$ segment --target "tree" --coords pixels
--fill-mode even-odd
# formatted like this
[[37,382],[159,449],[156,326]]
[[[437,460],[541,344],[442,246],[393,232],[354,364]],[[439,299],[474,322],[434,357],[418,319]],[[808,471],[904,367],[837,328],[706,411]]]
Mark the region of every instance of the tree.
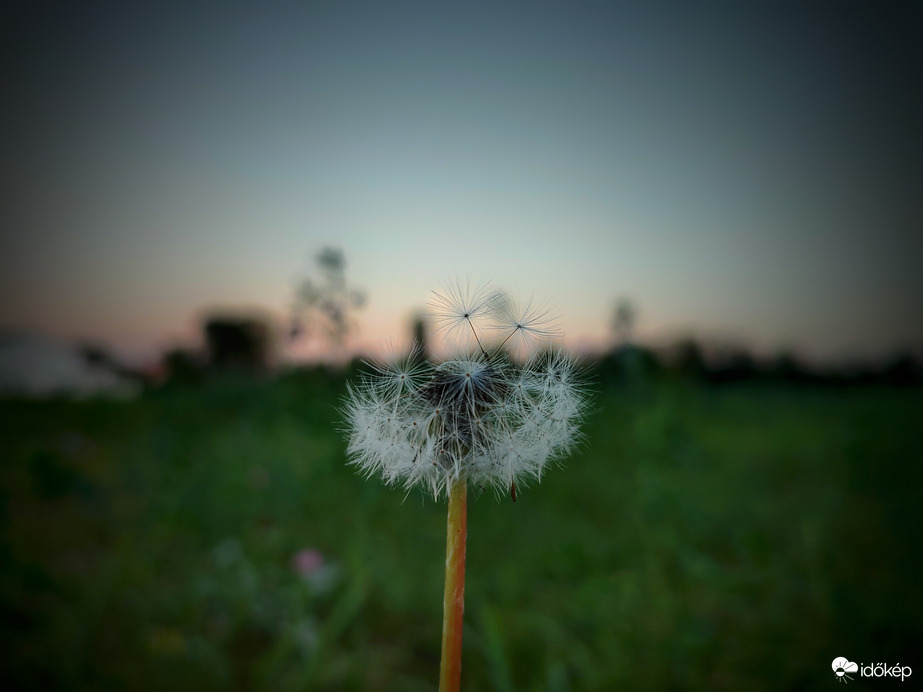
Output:
[[352,315],[354,311],[362,308],[365,303],[365,296],[363,292],[348,286],[345,274],[345,259],[342,251],[336,248],[325,247],[314,257],[320,272],[320,279],[305,278],[298,286],[290,335],[293,340],[303,336],[310,336],[319,332],[324,334],[337,348],[342,348],[348,335],[356,327]]
[[269,366],[272,342],[270,328],[265,322],[254,317],[240,316],[226,316],[217,315],[205,318],[204,329],[210,366],[220,369],[234,369],[255,371],[264,370]]
[[629,298],[620,298],[615,307],[612,325],[617,341],[621,344],[625,345],[630,344],[633,330],[637,316],[637,310]]

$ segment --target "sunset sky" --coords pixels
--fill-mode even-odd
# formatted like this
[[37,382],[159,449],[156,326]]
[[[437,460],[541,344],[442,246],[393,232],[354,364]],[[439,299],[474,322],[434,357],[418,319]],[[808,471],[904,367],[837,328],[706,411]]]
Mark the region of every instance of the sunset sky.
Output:
[[0,242],[0,332],[33,332],[98,341],[134,358],[195,338],[198,315],[214,306],[253,306],[284,316],[298,280],[315,271],[312,258],[326,244],[344,250],[350,279],[369,295],[356,345],[405,334],[408,317],[447,279],[469,275],[553,304],[571,344],[605,344],[614,300],[627,295],[639,306],[639,337],[655,343],[690,334],[745,343],[763,352],[787,347],[814,358],[886,355],[897,348],[923,348],[923,210],[920,3],[739,4],[326,2],[310,4],[74,3],[70,6],[21,2],[3,10],[0,34],[7,66],[7,102],[0,114],[6,186]]

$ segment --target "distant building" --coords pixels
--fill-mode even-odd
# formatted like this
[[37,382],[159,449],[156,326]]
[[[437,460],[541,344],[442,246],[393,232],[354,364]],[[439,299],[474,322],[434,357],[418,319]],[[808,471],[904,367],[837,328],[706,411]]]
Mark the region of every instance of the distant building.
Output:
[[111,396],[119,398],[130,398],[140,393],[141,386],[137,381],[123,375],[105,359],[91,358],[79,347],[39,335],[16,334],[12,335],[0,335],[0,396],[46,397],[59,396]]

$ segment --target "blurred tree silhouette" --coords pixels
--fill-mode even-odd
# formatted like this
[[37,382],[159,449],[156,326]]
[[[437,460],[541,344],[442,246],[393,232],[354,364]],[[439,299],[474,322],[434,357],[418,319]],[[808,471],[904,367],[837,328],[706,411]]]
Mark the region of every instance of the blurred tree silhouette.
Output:
[[673,358],[674,368],[680,375],[696,380],[704,379],[708,371],[706,360],[701,346],[692,337],[678,341],[673,348],[674,352]]
[[913,354],[908,352],[899,352],[893,356],[885,363],[881,373],[881,380],[888,384],[899,386],[906,386],[919,385],[923,379],[923,367]]
[[775,356],[766,368],[766,373],[768,377],[781,381],[795,383],[799,383],[807,381],[809,377],[807,370],[799,360],[796,355],[788,351],[783,351]]
[[759,374],[756,362],[752,354],[742,347],[736,346],[723,349],[718,355],[713,366],[707,368],[707,377],[710,382],[717,383],[750,380],[755,378]]
[[322,277],[318,280],[308,278],[304,279],[297,289],[290,336],[293,340],[320,331],[324,333],[336,347],[342,347],[347,336],[354,328],[353,312],[366,304],[364,292],[348,286],[345,274],[345,258],[342,251],[336,248],[325,247],[314,257]]
[[622,297],[616,301],[613,312],[611,326],[615,339],[615,345],[606,357],[604,364],[604,371],[606,375],[619,381],[623,384],[640,382],[653,372],[652,359],[649,353],[635,346],[633,342],[633,332],[637,318],[637,310],[635,305],[628,297]]
[[616,339],[619,344],[628,344],[631,342],[633,329],[637,318],[637,311],[635,306],[631,300],[627,298],[622,298],[617,301],[614,312],[612,326]]
[[214,317],[206,318],[204,326],[209,362],[212,367],[224,369],[228,368],[254,371],[267,369],[270,360],[271,336],[269,326],[263,321],[254,317]]
[[428,326],[424,312],[418,312],[413,318],[411,326],[411,336],[413,347],[419,349],[421,356],[425,359],[430,359],[431,355],[429,350],[428,333]]
[[201,382],[205,375],[205,365],[203,357],[198,353],[190,349],[178,347],[170,349],[164,353],[162,361],[166,377],[169,381],[187,384],[195,384]]

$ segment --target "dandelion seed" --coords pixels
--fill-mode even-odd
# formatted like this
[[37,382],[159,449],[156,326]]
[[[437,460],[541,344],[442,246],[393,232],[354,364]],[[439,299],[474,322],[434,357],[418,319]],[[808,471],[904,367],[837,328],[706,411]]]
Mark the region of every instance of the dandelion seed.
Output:
[[490,330],[504,338],[500,348],[504,346],[514,351],[528,349],[541,342],[548,341],[560,335],[560,331],[553,325],[551,312],[545,307],[536,305],[531,300],[523,305],[518,304],[513,298],[506,294],[500,294],[495,300],[494,322],[490,325]]
[[485,286],[472,286],[470,279],[463,281],[458,279],[440,293],[434,293],[431,302],[438,330],[442,330],[447,340],[456,342],[459,347],[467,347],[473,340],[482,354],[486,353],[480,341],[478,330],[486,316],[494,310],[501,294]]

